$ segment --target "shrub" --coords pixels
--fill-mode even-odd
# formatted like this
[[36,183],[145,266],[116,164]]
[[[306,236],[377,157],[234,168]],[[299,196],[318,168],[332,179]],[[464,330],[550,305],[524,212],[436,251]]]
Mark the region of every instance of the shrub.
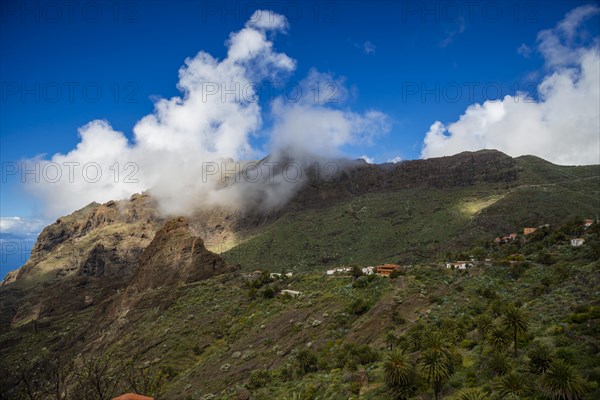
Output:
[[269,371],[264,369],[258,369],[260,370],[255,370],[251,372],[249,381],[249,385],[248,385],[250,389],[254,389],[266,386],[271,380],[271,375]]
[[317,371],[317,358],[315,354],[311,350],[305,349],[300,349],[296,354],[294,359],[296,367],[297,372],[301,375],[311,372]]
[[367,312],[370,308],[370,304],[367,299],[366,299],[362,297],[358,297],[351,301],[351,302],[348,306],[348,312],[351,314],[359,316]]
[[360,276],[353,282],[352,287],[355,288],[365,288],[369,285],[370,281],[366,276]]

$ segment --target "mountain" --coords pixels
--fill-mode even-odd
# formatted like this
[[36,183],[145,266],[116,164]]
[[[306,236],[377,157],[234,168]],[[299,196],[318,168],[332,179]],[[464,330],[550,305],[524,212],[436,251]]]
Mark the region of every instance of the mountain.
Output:
[[[166,398],[183,398],[194,393],[236,393],[250,371],[285,367],[288,357],[296,357],[299,342],[320,349],[334,341],[380,345],[399,312],[404,320],[416,323],[437,304],[433,294],[458,300],[460,295],[443,286],[445,278],[452,289],[460,287],[482,291],[480,278],[490,273],[481,269],[474,277],[437,272],[437,262],[487,249],[496,236],[522,231],[523,227],[556,226],[584,217],[595,218],[600,208],[600,166],[561,167],[532,156],[512,158],[493,149],[434,159],[377,165],[343,159],[334,163],[334,172],[325,176],[310,166],[304,170],[305,180],[284,205],[267,210],[249,206],[244,212],[223,209],[198,210],[186,217],[161,215],[159,204],[147,193],[134,195],[130,199],[91,204],[43,229],[26,264],[9,274],[0,285],[0,358],[12,366],[26,352],[41,362],[57,355],[68,360],[86,354],[120,360],[134,359],[152,370],[158,368],[168,379]],[[366,294],[345,279],[325,279],[324,270],[337,266],[390,263],[421,265],[398,281],[369,280]],[[251,275],[256,269],[293,273],[293,279],[273,282],[269,275]],[[269,301],[283,287],[303,292],[301,300],[279,298]],[[593,267],[585,267],[586,287],[594,287]],[[355,293],[368,305],[368,313],[362,317]],[[509,290],[524,294],[525,289],[511,282]],[[422,283],[434,275],[432,286],[429,290]],[[498,284],[498,273],[495,269],[490,279]],[[536,274],[543,270],[542,264],[535,265]],[[550,313],[557,321],[564,315]],[[541,249],[530,250],[536,258]],[[249,205],[261,199],[248,199]]]

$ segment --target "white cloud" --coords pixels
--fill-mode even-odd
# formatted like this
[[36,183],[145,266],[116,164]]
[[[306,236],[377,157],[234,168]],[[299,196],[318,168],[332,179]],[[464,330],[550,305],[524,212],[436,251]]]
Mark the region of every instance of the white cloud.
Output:
[[396,157],[387,160],[388,163],[397,163],[403,160],[402,159],[400,156],[396,156]]
[[[222,170],[213,175],[208,173],[206,166],[216,162],[220,169],[224,160],[245,160],[261,158],[264,150],[253,147],[250,139],[262,131],[265,114],[256,98],[259,94],[254,85],[266,79],[284,79],[296,68],[296,61],[275,49],[272,41],[275,33],[287,31],[288,25],[285,17],[268,11],[257,11],[240,31],[231,33],[227,42],[227,56],[220,60],[203,51],[188,59],[180,70],[178,88],[182,95],[156,101],[153,113],[142,118],[133,128],[134,138],[130,143],[122,132],[115,131],[107,121],[92,121],[78,130],[82,141],[67,154],[56,154],[49,159],[28,160],[44,169],[56,164],[64,171],[56,183],[43,179],[38,183],[29,180],[26,185],[33,194],[42,199],[47,215],[54,217],[70,212],[93,201],[101,202],[129,197],[133,193],[149,190],[158,201],[162,211],[168,214],[187,214],[202,206],[227,206],[241,208],[258,204],[273,206],[287,199],[298,186],[296,182],[272,181],[223,187]],[[340,155],[346,145],[357,143],[369,143],[375,135],[387,131],[387,116],[376,111],[369,111],[362,114],[339,108],[348,97],[343,80],[313,70],[302,83],[303,95],[295,102],[278,96],[273,101],[267,119],[274,122],[267,139],[269,151],[277,155],[291,156],[305,160],[311,157],[330,157]],[[96,168],[88,168],[86,179],[82,179],[82,168],[92,162],[102,173],[96,178]],[[76,162],[75,179],[70,179],[65,167]],[[320,86],[319,97],[314,98],[314,85],[318,82],[331,86]]]
[[576,34],[580,29],[581,25],[584,21],[597,15],[600,13],[600,7],[592,5],[578,7],[566,14],[565,18],[557,24],[556,28],[544,30],[539,32],[537,38],[538,48],[545,60],[547,68],[556,68],[577,65],[582,56],[591,49],[598,48],[598,40],[597,38],[591,46],[582,46],[577,39]]
[[521,55],[526,58],[530,58],[532,51],[532,49],[524,43],[517,48],[517,53]]
[[[600,121],[598,117],[600,106],[600,58],[596,39],[589,46],[568,47],[567,37],[577,30],[575,21],[581,22],[584,14],[588,17],[597,13],[596,8],[587,8],[583,11],[576,9],[568,14],[554,29],[543,31],[538,36],[539,48],[546,61],[549,71],[537,88],[539,99],[533,100],[521,92],[498,101],[490,101],[469,106],[458,121],[448,124],[436,120],[426,135],[421,156],[426,158],[454,154],[462,151],[494,148],[513,156],[533,154],[559,164],[600,164]],[[569,50],[563,52],[563,47]]]
[[458,26],[454,27],[454,28],[446,31],[444,39],[440,43],[440,47],[445,48],[449,46],[454,41],[455,37],[461,34],[465,31],[466,27],[465,23],[464,18],[460,17],[457,21]]
[[47,222],[43,220],[39,219],[25,218],[16,216],[14,217],[0,217],[0,234],[5,235],[10,235],[15,237],[28,238],[33,238],[38,235],[41,230],[43,229]]
[[376,49],[376,47],[373,43],[369,41],[365,41],[363,44],[363,49],[366,54],[374,54]]
[[368,163],[369,164],[374,164],[375,162],[376,161],[372,158],[367,156],[367,155],[363,155],[358,158],[361,159]]

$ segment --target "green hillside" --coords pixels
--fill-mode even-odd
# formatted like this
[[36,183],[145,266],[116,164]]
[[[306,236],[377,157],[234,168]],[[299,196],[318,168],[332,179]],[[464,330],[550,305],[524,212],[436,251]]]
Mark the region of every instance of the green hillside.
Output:
[[246,232],[242,243],[223,253],[226,260],[240,264],[246,269],[269,268],[275,270],[305,271],[321,267],[353,264],[368,265],[387,262],[410,263],[444,259],[449,250],[467,249],[472,243],[519,230],[526,226],[560,223],[574,217],[595,217],[600,211],[600,166],[565,167],[552,164],[533,156],[516,158],[520,178],[509,184],[478,184],[470,186],[438,189],[425,186],[402,190],[363,194],[327,207],[287,212],[270,225]]
[[[2,334],[4,365],[10,368],[8,384],[15,371],[38,372],[39,382],[54,366],[48,360],[59,354],[61,360],[73,357],[82,370],[106,367],[101,382],[111,394],[134,389],[164,399],[236,399],[249,392],[256,399],[391,399],[399,398],[424,399],[433,398],[434,392],[423,365],[438,345],[452,364],[438,387],[442,398],[454,398],[467,388],[479,393],[481,399],[511,398],[544,399],[544,385],[554,368],[567,366],[581,392],[579,399],[595,399],[600,394],[597,358],[600,347],[600,302],[599,225],[582,232],[587,244],[576,249],[569,245],[567,232],[582,230],[576,222],[558,228],[541,230],[525,242],[498,246],[490,243],[481,258],[492,258],[466,271],[446,269],[444,265],[428,264],[405,268],[393,279],[376,276],[328,276],[323,273],[299,273],[285,279],[270,279],[268,273],[247,278],[240,274],[226,274],[197,283],[155,290],[95,305],[75,315],[39,322],[36,327],[24,326]],[[415,371],[409,386],[393,385],[386,377],[390,357],[401,351],[408,369]],[[518,332],[516,355],[511,330],[505,326],[508,313],[516,308],[525,322],[525,329]],[[77,388],[73,393],[88,393],[86,398],[97,398],[86,377],[79,375],[68,382]],[[302,292],[299,299],[275,294],[285,288]],[[22,383],[12,390],[21,390],[21,398],[28,398]],[[125,305],[124,309],[114,308],[114,303]]]

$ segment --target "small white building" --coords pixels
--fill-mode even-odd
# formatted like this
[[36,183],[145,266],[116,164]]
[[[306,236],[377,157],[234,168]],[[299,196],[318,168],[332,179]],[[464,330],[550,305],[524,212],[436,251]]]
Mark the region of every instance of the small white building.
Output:
[[570,240],[571,246],[576,247],[578,247],[584,244],[585,240],[586,239],[580,238],[574,238]]
[[369,267],[362,268],[362,270],[363,274],[368,275],[370,275],[374,273],[374,268],[373,266],[369,266]]
[[336,268],[331,270],[327,270],[327,275],[333,275],[337,273],[344,273],[352,271],[352,268],[346,267],[344,268]]
[[280,294],[285,295],[289,295],[294,298],[299,297],[302,295],[302,292],[293,290],[285,289],[283,290],[281,290]]
[[[282,274],[280,273],[270,273],[270,278],[272,279],[277,278],[281,278],[282,276]],[[294,275],[290,272],[289,272],[284,275],[287,277],[291,277]]]
[[454,269],[465,270],[472,267],[474,265],[471,263],[469,263],[465,261],[458,261],[454,262],[450,262],[446,264],[446,268],[449,269]]

